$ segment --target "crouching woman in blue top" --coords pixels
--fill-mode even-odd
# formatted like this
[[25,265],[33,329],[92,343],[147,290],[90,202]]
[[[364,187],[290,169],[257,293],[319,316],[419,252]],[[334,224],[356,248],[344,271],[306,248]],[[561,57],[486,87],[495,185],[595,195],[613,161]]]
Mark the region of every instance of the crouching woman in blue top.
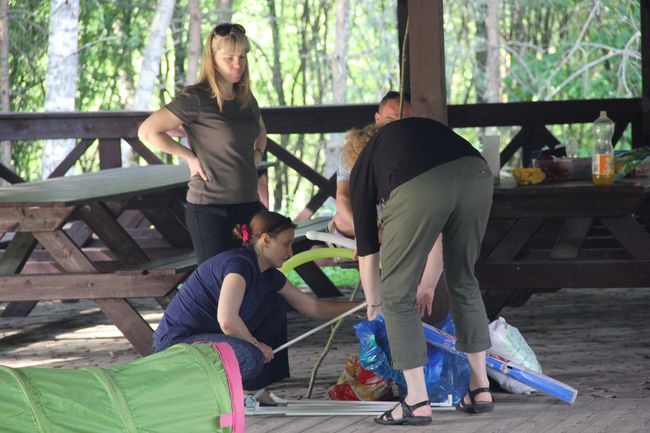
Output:
[[331,319],[355,306],[360,302],[320,300],[305,294],[290,283],[278,269],[292,254],[292,244],[296,227],[290,219],[274,212],[262,211],[254,216],[249,225],[235,228],[235,233],[243,240],[245,247],[222,252],[202,263],[186,282],[184,287],[170,303],[154,335],[153,351],[158,352],[178,343],[189,343],[207,341],[228,343],[233,347],[239,362],[244,389],[249,391],[261,389],[274,382],[290,376],[287,349],[273,355],[273,349],[287,342],[287,303],[297,311],[314,319],[323,320]]

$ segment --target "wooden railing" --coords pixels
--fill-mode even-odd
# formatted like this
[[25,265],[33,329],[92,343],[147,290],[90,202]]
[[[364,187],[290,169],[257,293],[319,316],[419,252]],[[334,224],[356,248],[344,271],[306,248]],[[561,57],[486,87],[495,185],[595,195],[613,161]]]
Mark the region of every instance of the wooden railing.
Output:
[[[627,127],[631,127],[632,147],[639,147],[650,143],[644,141],[644,111],[641,98],[625,99],[579,100],[572,101],[458,105],[449,105],[448,110],[449,125],[453,128],[519,126],[520,130],[501,151],[501,164],[505,165],[518,150],[522,148],[523,162],[529,162],[533,151],[544,146],[553,147],[559,142],[548,129],[546,125],[590,123],[596,118],[600,110],[606,110],[609,116],[615,123],[614,143],[618,141]],[[60,176],[69,170],[94,141],[98,141],[100,169],[119,167],[121,163],[121,140],[125,141],[150,164],[158,164],[163,162],[137,139],[137,127],[150,112],[126,112],[17,113],[0,113],[0,141],[74,138],[79,140],[75,147],[49,176]],[[376,104],[337,106],[283,107],[261,109],[269,134],[342,132],[352,127],[361,126],[370,122],[376,109]],[[326,197],[335,195],[335,181],[327,179],[273,141],[269,139],[268,151],[318,187],[320,198],[309,204],[314,211]],[[23,181],[21,177],[0,163],[0,176],[12,183]]]

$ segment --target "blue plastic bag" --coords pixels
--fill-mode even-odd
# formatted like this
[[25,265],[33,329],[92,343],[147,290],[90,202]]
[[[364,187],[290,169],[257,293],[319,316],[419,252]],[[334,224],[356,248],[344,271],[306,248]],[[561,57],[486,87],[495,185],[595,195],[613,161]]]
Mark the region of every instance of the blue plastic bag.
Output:
[[[428,362],[424,369],[429,399],[432,402],[442,402],[447,401],[448,395],[452,395],[453,404],[457,404],[467,392],[470,372],[469,365],[467,360],[432,346],[427,346]],[[360,343],[359,356],[360,364],[367,370],[371,371],[384,378],[393,380],[399,385],[401,394],[405,394],[406,382],[401,371],[392,369],[392,363],[385,325],[383,317],[379,317],[375,320],[360,322],[354,325],[355,331]],[[450,314],[443,320],[433,326],[451,335],[455,335],[455,328]]]

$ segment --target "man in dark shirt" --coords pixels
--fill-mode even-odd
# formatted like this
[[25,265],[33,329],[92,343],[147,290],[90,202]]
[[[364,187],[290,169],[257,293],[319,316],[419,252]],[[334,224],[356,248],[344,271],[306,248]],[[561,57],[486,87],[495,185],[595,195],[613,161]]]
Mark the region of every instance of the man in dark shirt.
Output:
[[[351,173],[351,196],[361,277],[368,304],[368,316],[371,320],[381,313],[385,319],[394,368],[403,370],[409,391],[403,403],[375,420],[382,424],[425,424],[431,421],[423,370],[427,360],[426,344],[416,303],[417,286],[429,252],[439,234],[443,234],[443,258],[454,319],[458,336],[456,347],[468,353],[471,367],[470,392],[456,408],[464,412],[485,412],[493,409],[485,367],[485,352],[490,346],[487,317],[474,270],[491,207],[493,182],[489,168],[480,154],[471,144],[444,125],[430,119],[410,118],[392,122],[379,130],[362,151]],[[384,232],[381,252],[382,272],[380,281],[379,266],[380,247],[377,226],[377,203],[381,206],[381,220]]]

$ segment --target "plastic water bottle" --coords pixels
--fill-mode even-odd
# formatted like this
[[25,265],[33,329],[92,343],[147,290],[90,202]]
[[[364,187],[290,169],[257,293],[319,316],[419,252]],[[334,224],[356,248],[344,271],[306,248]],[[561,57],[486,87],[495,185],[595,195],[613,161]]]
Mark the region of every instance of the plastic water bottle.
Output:
[[565,148],[566,156],[566,157],[571,159],[578,158],[579,154],[579,147],[577,141],[572,138],[567,141]]
[[596,141],[592,155],[592,182],[596,185],[611,185],[614,181],[614,154],[611,140],[614,132],[614,124],[612,120],[607,117],[606,111],[601,111],[599,118],[593,122],[594,133]]

